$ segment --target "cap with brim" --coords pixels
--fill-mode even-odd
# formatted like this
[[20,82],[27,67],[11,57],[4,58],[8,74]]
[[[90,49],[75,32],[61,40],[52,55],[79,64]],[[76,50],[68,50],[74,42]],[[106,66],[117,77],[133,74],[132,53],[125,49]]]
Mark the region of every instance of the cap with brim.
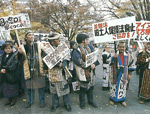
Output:
[[60,37],[60,35],[58,34],[52,34],[48,36],[48,40],[50,41],[59,39]]

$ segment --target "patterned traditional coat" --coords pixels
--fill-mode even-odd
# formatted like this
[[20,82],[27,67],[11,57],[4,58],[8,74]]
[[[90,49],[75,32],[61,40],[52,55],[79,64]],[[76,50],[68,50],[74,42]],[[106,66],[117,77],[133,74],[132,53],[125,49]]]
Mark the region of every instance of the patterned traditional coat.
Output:
[[[50,89],[51,93],[59,95],[58,96],[58,97],[68,94],[70,91],[69,86],[65,72],[65,68],[67,65],[67,61],[65,58],[64,60],[55,65],[52,69],[49,70],[49,75],[50,85]],[[62,68],[59,67],[60,63],[62,63]],[[55,47],[53,46],[53,48],[57,48]]]
[[140,83],[141,83],[139,90],[140,90],[139,93],[139,97],[146,99],[150,99],[150,64],[148,60],[148,59],[150,56],[150,51],[146,50],[147,51],[144,51],[138,55],[137,59],[137,63],[140,67],[141,68],[140,71],[141,69],[140,73],[140,77],[142,78]]
[[[41,88],[45,87],[45,78],[44,76],[46,75],[42,75],[40,67],[41,61],[40,62],[41,58],[41,49],[39,49],[39,47],[38,43],[34,43],[31,47],[28,43],[24,46],[25,48],[26,54],[26,58],[29,70],[29,73],[26,73],[25,71],[26,84],[26,87],[29,89],[34,88],[32,89],[37,88]],[[26,74],[27,74],[31,75],[29,76],[28,77],[27,79],[26,76],[27,78]],[[24,69],[26,69],[26,67],[24,64]]]
[[[83,47],[79,45],[80,46],[76,49],[74,49],[72,56],[73,54],[73,61],[75,64],[75,66],[78,77],[80,87],[84,88],[88,88],[95,85],[94,77],[93,72],[90,67],[90,66],[86,68],[85,65],[85,63],[83,59],[83,55],[81,51],[81,49],[85,52],[83,52],[85,55],[92,52],[92,50],[88,47]],[[84,71],[85,69],[89,71],[89,79],[88,77],[87,79],[86,74],[86,71],[84,74]],[[81,81],[81,76],[79,76],[81,73],[82,77],[86,77],[86,82],[82,80]],[[99,66],[99,62],[98,61],[94,63],[96,67],[98,64]],[[79,69],[79,73],[78,71]]]
[[110,99],[114,101],[115,102],[124,101],[126,98],[126,87],[127,83],[128,67],[129,63],[130,65],[131,59],[130,61],[128,56],[129,56],[125,51],[123,57],[122,55],[123,59],[123,63],[122,64],[120,54],[117,54],[117,57],[114,57],[114,55],[111,59],[111,64],[110,62],[111,67],[110,76],[111,87],[110,94]]

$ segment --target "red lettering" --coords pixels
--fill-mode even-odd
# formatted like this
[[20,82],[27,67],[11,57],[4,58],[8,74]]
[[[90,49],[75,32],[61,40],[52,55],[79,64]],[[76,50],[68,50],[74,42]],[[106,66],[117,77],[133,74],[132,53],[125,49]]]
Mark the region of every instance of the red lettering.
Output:
[[139,28],[140,24],[141,26],[141,22],[136,23],[137,25],[136,29]]
[[115,41],[116,39],[116,35],[114,33],[113,38]]
[[130,38],[130,34],[131,33],[127,32],[127,38]]
[[120,33],[117,34],[117,39],[118,39],[122,38],[122,34]]
[[108,27],[107,22],[105,22],[104,25],[104,27]]
[[146,29],[145,33],[146,32],[145,34],[148,35],[150,34],[150,29]]
[[125,38],[126,37],[126,33],[122,33],[122,38]]
[[94,27],[94,29],[97,29],[97,24],[95,24]]
[[99,25],[98,23],[98,28],[102,28],[102,23],[100,23]]

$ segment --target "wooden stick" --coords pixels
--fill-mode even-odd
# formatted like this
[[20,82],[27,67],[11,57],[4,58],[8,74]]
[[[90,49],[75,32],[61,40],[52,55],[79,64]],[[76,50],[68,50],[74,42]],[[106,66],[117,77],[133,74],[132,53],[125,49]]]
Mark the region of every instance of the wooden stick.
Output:
[[19,46],[21,45],[19,38],[18,32],[19,31],[15,30],[16,35]]

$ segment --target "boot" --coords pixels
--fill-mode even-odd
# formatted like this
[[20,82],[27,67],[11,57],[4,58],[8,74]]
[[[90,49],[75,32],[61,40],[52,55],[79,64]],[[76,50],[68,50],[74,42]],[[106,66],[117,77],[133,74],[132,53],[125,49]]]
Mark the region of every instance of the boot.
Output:
[[7,102],[6,101],[5,106],[8,105],[10,105],[12,101],[12,99],[10,97]]
[[12,106],[15,105],[16,101],[16,100],[15,96],[14,99],[13,97],[10,105]]
[[94,87],[91,87],[88,91],[87,89],[87,94],[88,104],[89,104],[94,107],[98,107],[98,104],[95,103],[93,99],[93,91]]
[[85,109],[85,94],[79,94],[80,106],[81,109]]

